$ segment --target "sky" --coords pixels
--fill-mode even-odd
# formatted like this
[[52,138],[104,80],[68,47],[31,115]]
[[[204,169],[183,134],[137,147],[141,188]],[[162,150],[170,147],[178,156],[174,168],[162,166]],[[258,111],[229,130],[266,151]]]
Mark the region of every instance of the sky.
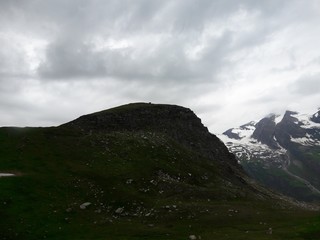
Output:
[[263,117],[271,113],[281,113],[287,109],[307,113],[315,113],[320,106],[320,0],[314,0],[146,0],[0,0],[0,126],[55,126],[72,120],[82,115],[133,102],[145,102],[175,104],[190,108],[199,116],[212,133],[220,133],[228,129]]

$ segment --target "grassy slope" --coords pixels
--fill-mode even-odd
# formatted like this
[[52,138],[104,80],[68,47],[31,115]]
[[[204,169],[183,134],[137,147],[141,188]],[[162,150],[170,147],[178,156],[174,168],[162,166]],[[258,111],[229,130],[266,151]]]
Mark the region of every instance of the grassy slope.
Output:
[[[86,136],[74,131],[62,128],[28,128],[24,129],[0,128],[0,172],[13,172],[20,176],[0,179],[0,239],[187,239],[190,234],[201,235],[202,239],[320,239],[320,219],[317,213],[293,209],[281,209],[272,204],[235,197],[241,190],[246,196],[246,189],[230,186],[221,179],[214,163],[195,155],[164,136],[140,132],[131,133],[125,132]],[[85,202],[93,203],[86,209],[80,209],[79,205]],[[273,229],[272,236],[266,233],[269,228]],[[123,208],[122,213],[115,213],[118,208]]]
[[[292,173],[305,179],[311,183],[314,187],[319,188],[320,186],[319,178],[320,164],[320,159],[319,154],[320,152],[320,148],[316,146],[309,147],[301,146],[297,146],[291,149],[290,153],[291,157],[291,163],[289,167],[288,165],[288,170]],[[313,199],[318,202],[320,198],[318,194],[310,192],[310,199]]]
[[[246,171],[255,179],[262,184],[275,190],[281,192],[286,195],[293,197],[302,201],[312,201],[316,202],[319,197],[315,194],[311,192],[311,191],[304,183],[289,175],[281,168],[275,167],[270,166],[269,168],[264,168],[262,164],[258,162],[253,161],[251,162],[242,162],[242,165]],[[289,166],[290,171],[301,176],[301,168],[298,168],[298,171],[294,171],[294,166]]]

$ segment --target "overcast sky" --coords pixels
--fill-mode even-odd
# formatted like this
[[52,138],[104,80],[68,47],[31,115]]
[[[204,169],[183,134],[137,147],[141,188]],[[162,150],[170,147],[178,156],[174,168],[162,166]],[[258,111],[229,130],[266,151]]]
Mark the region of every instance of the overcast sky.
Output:
[[310,113],[315,112],[320,105],[320,0],[138,0],[0,0],[0,126],[43,126],[58,125],[85,114],[132,102],[148,102],[176,104],[191,108],[214,133],[220,133],[227,129],[262,117],[271,112],[281,112],[287,109]]

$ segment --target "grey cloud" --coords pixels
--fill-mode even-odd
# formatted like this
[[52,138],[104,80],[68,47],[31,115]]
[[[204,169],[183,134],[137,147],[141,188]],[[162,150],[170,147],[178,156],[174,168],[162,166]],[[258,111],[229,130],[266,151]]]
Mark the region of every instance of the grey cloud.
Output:
[[208,47],[204,56],[197,60],[189,59],[184,49],[186,44],[181,39],[169,39],[169,41],[164,40],[161,44],[153,49],[129,47],[122,49],[111,49],[95,51],[93,46],[76,41],[70,41],[59,43],[54,43],[48,47],[46,54],[47,60],[41,64],[38,70],[41,77],[55,79],[59,79],[89,77],[111,77],[123,80],[148,81],[154,81],[158,80],[165,81],[182,81],[186,83],[191,80],[202,81],[211,81],[211,76],[216,72],[220,71],[225,60],[225,57],[230,49],[228,43],[230,38],[229,34],[224,34]]
[[[223,23],[229,17],[240,9],[263,11],[274,8],[276,1],[259,4],[253,1],[218,0],[214,1],[208,0],[198,1],[188,0],[166,1],[151,1],[145,0],[131,1],[127,0],[91,1],[80,0],[76,1],[58,1],[15,1],[15,5],[4,0],[3,8],[10,8],[9,13],[16,12],[25,18],[27,26],[29,25],[41,35],[48,35],[49,44],[45,53],[46,57],[38,69],[40,78],[61,79],[79,79],[89,77],[113,77],[119,79],[141,79],[176,81],[192,79],[196,81],[217,81],[217,77],[222,70],[222,66],[231,69],[233,65],[226,60],[229,53],[265,41],[270,31],[260,30],[249,33],[239,33],[226,31],[220,38],[210,41],[210,45],[205,47],[205,55],[196,61],[188,58],[184,48],[193,41],[192,37],[200,37],[207,25],[213,22]],[[124,49],[114,49],[99,51],[95,51],[89,41],[96,36],[103,38],[113,37],[117,40],[134,37],[144,38],[154,33],[161,43],[152,54],[140,46],[134,46]],[[272,28],[262,24],[266,19],[262,16],[259,23],[263,30]],[[277,9],[283,9],[278,4]],[[16,5],[16,11],[11,9]],[[168,37],[162,39],[163,35]]]
[[[279,66],[262,60],[266,55],[268,60],[276,55],[269,54],[268,42],[273,43],[277,34],[304,23],[317,22],[319,15],[311,5],[317,1],[311,0],[307,3],[301,0],[270,0],[266,1],[248,0],[134,0],[50,0],[46,1],[36,0],[1,0],[0,5],[0,82],[0,104],[1,114],[18,113],[17,118],[34,115],[46,121],[63,112],[72,112],[72,117],[87,111],[97,110],[132,101],[147,101],[173,103],[190,106],[207,118],[213,120],[209,123],[215,126],[226,124],[220,118],[231,115],[225,112],[232,110],[232,116],[239,117],[240,105],[245,105],[244,109],[253,115],[256,111],[251,109],[261,108],[261,114],[266,114],[266,106],[286,103],[294,99],[287,93],[281,97],[285,89],[277,92],[278,96],[273,92],[260,97],[253,91],[246,96],[239,95],[245,99],[232,99],[229,86],[237,83],[237,78],[247,85],[266,74],[266,79],[288,73],[294,75],[297,67],[306,68],[297,61],[297,65],[288,63]],[[316,77],[305,77],[298,80],[291,88],[291,95],[304,97],[319,90]],[[35,49],[41,61],[36,74],[30,73],[29,58],[30,53],[18,47],[27,45],[38,39],[42,40],[47,47]],[[97,48],[96,39],[103,41],[128,42],[128,46]],[[29,89],[28,78],[34,78],[36,88]],[[95,106],[95,108],[77,107],[79,102],[83,105]],[[47,109],[47,105],[54,106],[57,110]],[[199,49],[195,57],[189,53]],[[231,101],[239,109],[232,108]],[[273,48],[284,48],[283,44]],[[62,88],[51,88],[60,84]],[[25,36],[20,43],[19,36]],[[69,111],[76,107],[78,111]],[[310,68],[317,64],[310,63]],[[74,91],[80,94],[73,96]],[[269,66],[261,67],[261,63]],[[226,97],[226,103],[223,96],[222,91]],[[104,106],[100,102],[109,103]],[[38,100],[35,105],[33,98]],[[304,86],[308,84],[313,87]]]
[[10,125],[23,125],[29,118],[32,122],[32,114],[36,113],[38,109],[34,105],[33,107],[33,102],[28,101],[22,97],[24,89],[24,85],[20,79],[21,78],[6,78],[0,77],[0,107],[1,123],[7,126]]
[[320,73],[314,73],[316,74],[304,76],[296,80],[289,88],[291,92],[296,94],[303,95],[312,95],[319,94],[320,90]]
[[1,34],[0,37],[0,47],[1,45],[0,52],[0,82],[2,77],[12,77],[20,75],[24,75],[28,73],[27,63],[26,65],[27,60],[25,57],[24,53],[18,49],[15,48],[7,43],[8,41],[9,40],[1,39]]
[[[194,89],[193,84],[219,82],[219,73],[232,71],[233,65],[227,58],[235,51],[263,43],[272,30],[272,26],[263,23],[266,19],[264,15],[260,16],[257,29],[247,33],[239,33],[227,30],[219,37],[208,39],[208,45],[204,46],[203,54],[198,60],[190,59],[187,55],[185,49],[190,43],[197,42],[208,24],[215,21],[224,22],[241,8],[263,12],[265,7],[250,1],[239,3],[239,1],[207,1],[196,2],[191,0],[175,1],[148,1],[143,1],[49,1],[37,1],[27,7],[25,1],[19,10],[22,15],[27,10],[26,18],[38,34],[49,34],[48,41],[50,42],[45,53],[46,57],[38,69],[39,79],[44,80],[69,80],[102,78],[107,82],[111,79],[135,82],[140,82],[138,89],[143,88],[143,84],[154,84],[160,81],[160,85],[151,86],[148,92],[139,94],[141,98],[155,99],[154,94],[160,99],[166,98],[164,93],[156,95],[157,89],[163,89],[162,82],[169,82],[170,95],[172,100],[178,101],[182,95],[186,96],[186,89]],[[122,49],[104,49],[97,52],[90,43],[91,37],[96,35],[107,38],[111,36],[117,39],[136,37],[144,38],[153,33],[159,38],[160,44],[150,52],[148,48],[143,48],[139,46],[132,46]],[[204,88],[189,97],[208,90]],[[138,95],[132,99],[139,99]],[[53,33],[48,33],[51,29]]]
[[[66,34],[70,33],[71,36],[76,33],[84,35],[96,32],[100,32],[124,35],[140,32],[168,32],[173,31],[173,33],[196,31],[201,32],[206,23],[217,20],[223,23],[231,15],[240,9],[246,9],[249,11],[259,11],[266,22],[274,16],[281,15],[285,15],[288,5],[292,4],[293,0],[289,1],[287,0],[279,2],[275,0],[265,1],[245,0],[247,1],[227,0],[204,0],[200,1],[188,0],[177,0],[173,1],[165,0],[138,0],[134,1],[126,0],[94,0],[92,1],[80,0],[31,1],[5,0],[0,3],[3,15],[3,19],[12,19],[12,17],[23,25],[31,25],[33,31],[44,31],[45,26],[57,27],[60,34]],[[276,23],[280,25],[282,21]]]
[[[41,77],[55,79],[90,77],[112,77],[124,80],[128,79],[153,81],[158,80],[176,81],[180,84],[182,79],[186,80],[191,79],[195,81],[217,81],[217,77],[222,70],[222,66],[231,69],[233,64],[227,61],[228,53],[263,43],[267,38],[275,25],[274,23],[263,24],[264,18],[259,19],[259,29],[248,33],[240,33],[227,30],[220,38],[210,41],[210,45],[205,47],[205,53],[199,60],[193,60],[188,57],[185,51],[185,47],[194,40],[190,36],[200,37],[206,25],[218,19],[223,23],[223,19],[237,12],[241,8],[255,8],[262,7],[250,1],[246,1],[241,4],[237,1],[207,1],[196,2],[191,0],[177,1],[151,1],[142,0],[138,1],[109,1],[105,2],[95,1],[93,5],[85,1],[76,4],[78,10],[57,15],[67,19],[64,26],[60,26],[62,34],[58,39],[52,39],[46,53],[46,59],[38,70]],[[147,36],[157,30],[156,37],[161,43],[151,55],[147,48],[143,49],[142,46],[134,46],[124,49],[115,49],[96,52],[86,41],[97,34],[103,37],[115,36],[120,39],[140,36],[142,39]],[[102,4],[99,9],[93,8],[96,4]],[[56,8],[64,5],[59,1]],[[106,11],[103,17],[101,8]],[[101,28],[105,23],[105,29]],[[189,31],[195,31],[192,35]],[[268,7],[273,8],[274,4]]]
[[79,43],[75,40],[74,42],[70,42],[54,43],[48,46],[47,50],[46,55],[47,60],[40,65],[38,71],[41,77],[54,78],[54,79],[58,78],[81,77],[90,77],[99,76],[104,74],[106,70],[104,65],[104,56],[98,53],[94,54],[91,48],[82,43]]

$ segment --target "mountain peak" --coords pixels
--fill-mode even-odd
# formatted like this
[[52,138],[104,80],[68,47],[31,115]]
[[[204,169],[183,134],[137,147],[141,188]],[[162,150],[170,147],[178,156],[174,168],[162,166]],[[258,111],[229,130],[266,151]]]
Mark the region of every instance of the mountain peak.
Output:
[[255,125],[256,127],[255,131],[253,132],[252,137],[260,142],[269,146],[273,149],[278,149],[279,147],[274,138],[276,123],[275,124],[276,115],[274,114],[271,115],[268,116],[270,117],[266,117],[262,119]]
[[290,116],[299,114],[300,113],[296,111],[286,110],[284,116]]
[[[259,181],[268,186],[280,191],[285,194],[305,200],[320,199],[320,178],[317,176],[320,169],[319,161],[320,147],[320,110],[312,115],[308,114],[302,114],[295,111],[287,110],[283,115],[269,114],[252,127],[250,134],[240,127],[229,130],[221,137],[231,152],[236,155],[239,161],[249,174],[254,177]],[[247,134],[245,138],[235,138],[230,134],[236,134],[240,136]],[[307,170],[312,177],[304,175]],[[290,172],[290,165],[296,172]],[[296,183],[297,181],[302,185],[298,188]],[[296,171],[299,173],[297,176]]]
[[309,119],[312,121],[316,123],[320,123],[320,107],[317,112],[313,114],[311,118]]

